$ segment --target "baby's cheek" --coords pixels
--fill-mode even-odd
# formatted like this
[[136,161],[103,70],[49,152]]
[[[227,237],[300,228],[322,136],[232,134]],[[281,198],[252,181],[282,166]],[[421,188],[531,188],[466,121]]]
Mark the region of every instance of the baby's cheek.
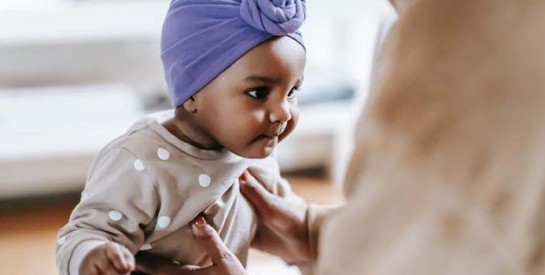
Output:
[[287,123],[293,123],[293,127],[295,127],[297,125],[299,117],[299,107],[297,102],[295,98],[295,102],[290,106],[290,110],[292,117],[292,119]]
[[299,109],[297,108],[293,109],[291,111],[292,118],[287,122],[286,128],[283,133],[279,136],[279,140],[281,141],[290,134],[294,130],[297,125],[299,118]]
[[267,112],[265,110],[261,109],[257,110],[256,110],[252,112],[251,112],[253,119],[254,122],[257,123],[264,123],[262,122],[268,120]]

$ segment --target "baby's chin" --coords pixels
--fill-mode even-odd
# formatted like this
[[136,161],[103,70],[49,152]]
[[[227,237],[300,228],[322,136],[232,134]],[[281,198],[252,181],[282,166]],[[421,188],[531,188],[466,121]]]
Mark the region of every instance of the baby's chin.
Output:
[[254,146],[257,144],[254,144],[253,148],[248,148],[247,150],[237,151],[232,150],[230,151],[237,155],[244,158],[255,159],[261,159],[269,157],[274,151],[275,150],[277,145],[277,141],[275,141],[274,144],[270,144],[265,146],[261,145],[262,146]]

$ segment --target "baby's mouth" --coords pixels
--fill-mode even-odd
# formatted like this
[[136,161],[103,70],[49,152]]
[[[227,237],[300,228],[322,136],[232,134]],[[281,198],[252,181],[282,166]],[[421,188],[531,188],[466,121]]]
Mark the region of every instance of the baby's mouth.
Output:
[[281,125],[281,126],[277,128],[263,134],[265,136],[267,136],[271,138],[276,138],[280,136],[285,130],[286,129],[286,125]]
[[273,147],[278,141],[278,136],[261,135],[256,139],[259,143],[263,143],[264,146],[269,147]]
[[273,144],[277,139],[278,141],[278,135],[261,134],[263,135],[259,135],[257,138],[258,141],[265,142],[268,144]]
[[286,125],[280,125],[280,127],[275,128],[265,132],[258,136],[256,140],[266,142],[268,147],[269,146],[273,146],[276,142],[277,143],[279,139],[281,134],[283,133],[286,128]]
[[259,135],[257,139],[260,140],[275,140],[273,139],[278,138],[278,136],[276,135],[271,135],[273,136],[264,134],[263,135]]

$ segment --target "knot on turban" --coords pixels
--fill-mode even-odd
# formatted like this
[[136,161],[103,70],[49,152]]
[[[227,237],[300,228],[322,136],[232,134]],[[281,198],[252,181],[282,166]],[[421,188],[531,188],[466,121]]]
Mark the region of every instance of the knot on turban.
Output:
[[179,106],[250,50],[265,41],[275,36],[288,36],[304,46],[303,40],[299,30],[306,17],[306,0],[172,0],[164,22],[161,39],[161,56],[165,77],[174,107]]
[[240,15],[247,23],[255,28],[278,36],[283,35],[297,31],[303,23],[306,17],[306,2],[297,0],[241,0]]

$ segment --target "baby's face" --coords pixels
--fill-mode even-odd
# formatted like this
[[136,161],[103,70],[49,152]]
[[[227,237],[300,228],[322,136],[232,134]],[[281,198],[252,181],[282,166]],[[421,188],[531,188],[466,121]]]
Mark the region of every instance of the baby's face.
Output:
[[291,133],[298,121],[298,114],[297,93],[302,83],[306,57],[303,47],[295,41],[288,37],[280,37],[264,42],[250,51],[238,60],[195,95],[198,110],[196,118],[197,127],[217,145],[223,147],[240,156],[251,158],[263,158],[271,154],[277,143]]

